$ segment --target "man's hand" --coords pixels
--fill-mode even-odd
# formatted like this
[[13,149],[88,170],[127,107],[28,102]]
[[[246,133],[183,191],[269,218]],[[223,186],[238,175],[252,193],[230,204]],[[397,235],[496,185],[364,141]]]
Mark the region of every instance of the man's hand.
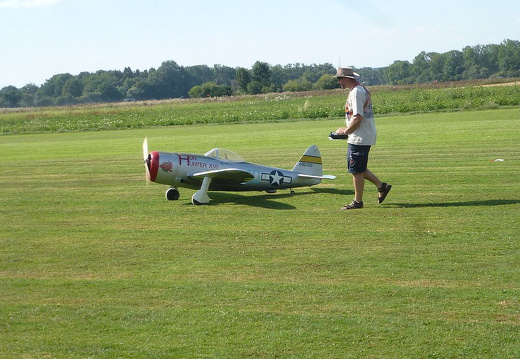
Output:
[[334,132],[338,135],[347,135],[347,130],[346,132],[347,128],[346,127],[342,127],[340,128],[339,128]]

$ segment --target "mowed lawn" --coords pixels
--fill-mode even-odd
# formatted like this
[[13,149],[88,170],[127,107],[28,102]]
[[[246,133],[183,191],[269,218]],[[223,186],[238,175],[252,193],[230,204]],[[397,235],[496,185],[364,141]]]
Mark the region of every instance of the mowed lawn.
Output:
[[[352,181],[345,169],[345,141],[328,141],[327,134],[342,125],[342,119],[258,124],[184,126],[121,131],[0,136],[0,358],[520,358],[520,239],[520,110],[514,109],[378,117],[379,142],[371,151],[370,168],[383,180],[395,185],[383,205],[378,205],[376,188],[366,183],[364,210],[340,211],[353,197]],[[203,153],[214,147],[229,148],[252,162],[290,169],[309,145],[317,144],[322,153],[325,173],[339,176],[314,187],[269,194],[257,192],[209,192],[212,202],[204,207],[191,205],[192,190],[182,189],[179,201],[165,201],[166,185],[146,184],[140,144],[147,135],[150,150]]]

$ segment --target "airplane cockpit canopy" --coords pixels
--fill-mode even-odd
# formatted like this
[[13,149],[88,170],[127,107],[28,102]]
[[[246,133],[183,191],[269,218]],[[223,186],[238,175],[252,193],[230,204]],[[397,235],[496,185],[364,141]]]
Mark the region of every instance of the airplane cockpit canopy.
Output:
[[241,156],[230,150],[229,150],[222,148],[215,148],[205,153],[205,156],[211,157],[223,160],[238,162],[246,162]]

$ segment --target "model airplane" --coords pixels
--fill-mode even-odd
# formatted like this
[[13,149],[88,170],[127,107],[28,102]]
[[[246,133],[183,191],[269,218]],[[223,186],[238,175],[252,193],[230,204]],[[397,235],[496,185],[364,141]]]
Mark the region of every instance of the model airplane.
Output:
[[171,200],[179,199],[178,187],[198,189],[192,197],[192,204],[199,205],[209,203],[208,191],[265,191],[272,194],[279,189],[290,189],[298,187],[312,186],[320,183],[322,179],[335,179],[335,176],[322,174],[322,160],[319,150],[316,145],[310,146],[301,157],[292,170],[287,170],[250,163],[232,151],[220,148],[213,149],[203,155],[199,154],[161,152],[155,151],[148,153],[147,137],[143,143],[143,156],[145,164],[147,180],[154,182],[171,186],[166,192],[166,199]]

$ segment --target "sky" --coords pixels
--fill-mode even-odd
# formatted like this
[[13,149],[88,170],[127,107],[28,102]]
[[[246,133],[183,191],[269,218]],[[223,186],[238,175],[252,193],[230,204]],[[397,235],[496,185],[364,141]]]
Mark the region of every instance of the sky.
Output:
[[0,0],[0,89],[10,85],[20,88],[29,83],[39,86],[56,74],[69,73],[73,75],[100,70],[122,70],[126,67],[140,71],[159,67],[163,61],[173,60],[181,66],[207,65],[211,67],[216,64],[250,69],[257,60],[273,65],[304,64],[308,65],[329,63],[334,66],[377,67],[387,66],[398,60],[411,62],[421,51],[442,53],[470,46],[498,44],[507,39],[520,40],[520,0],[439,0],[435,1],[401,0],[260,0],[16,0]]

